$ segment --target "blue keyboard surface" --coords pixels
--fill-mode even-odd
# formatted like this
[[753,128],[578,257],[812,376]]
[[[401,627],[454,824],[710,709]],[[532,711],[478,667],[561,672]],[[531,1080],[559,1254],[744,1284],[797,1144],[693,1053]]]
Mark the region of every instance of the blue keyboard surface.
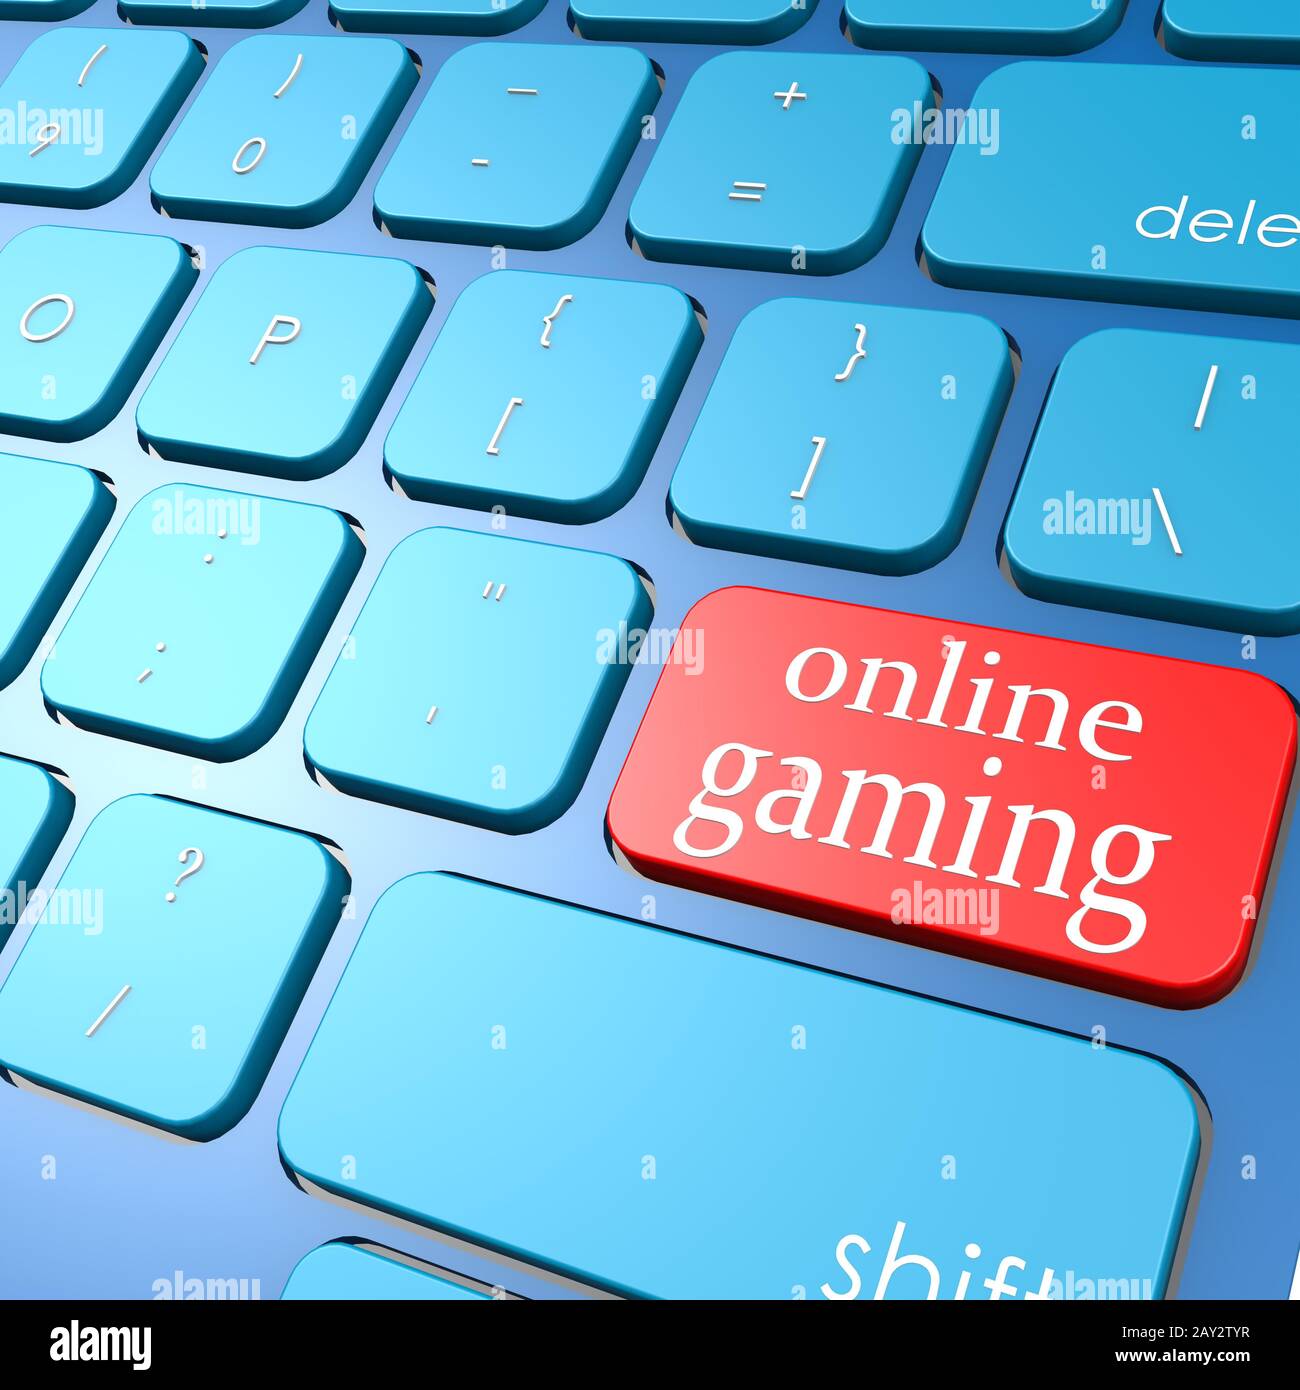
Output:
[[[1300,851],[1284,837],[1255,966],[1220,1003],[1185,1014],[635,878],[609,852],[603,814],[675,630],[703,594],[745,584],[1248,669],[1300,692],[1288,457],[1296,432],[1300,211],[1293,187],[1296,32],[1282,5],[1156,0],[1040,4],[618,0],[0,0],[0,1068],[0,1241],[0,1296],[151,1298],[160,1280],[234,1281],[267,1297],[571,1298],[585,1287],[649,1294],[921,1293],[930,1260],[945,1298],[967,1272],[971,1298],[1037,1295],[1049,1246],[1070,1250],[1072,1279],[1121,1276],[1159,1297],[1285,1298],[1300,1241],[1290,1029],[1300,977]],[[855,1190],[895,1153],[852,1127],[867,1092],[894,1114],[923,1086],[969,1150],[1008,1159],[997,1174],[971,1171],[958,1212],[908,1174],[890,1179],[903,1211]],[[727,1086],[776,1098],[843,1181],[794,1183],[756,1128],[692,1150],[687,1188],[666,1182],[688,1118]],[[693,1254],[703,1212],[737,1172],[797,1212],[762,1250]],[[1064,492],[1083,459],[1093,492],[1133,499],[1141,543],[1041,547],[1045,503],[1078,532]],[[543,1147],[535,1203],[484,1177],[479,1142],[502,1164]],[[858,1075],[850,1062],[882,1034],[913,1040],[897,1073]],[[475,1142],[436,1121],[481,1107],[486,1085],[508,1098]],[[641,1043],[668,1017],[687,1040],[647,1077]],[[953,1142],[913,1120],[910,1132],[936,1173]],[[783,1024],[761,1067],[744,1037]],[[606,1216],[621,1203],[641,1235],[619,1239]],[[973,1077],[939,1064],[936,1035]],[[796,1024],[828,1049],[791,1047]]]

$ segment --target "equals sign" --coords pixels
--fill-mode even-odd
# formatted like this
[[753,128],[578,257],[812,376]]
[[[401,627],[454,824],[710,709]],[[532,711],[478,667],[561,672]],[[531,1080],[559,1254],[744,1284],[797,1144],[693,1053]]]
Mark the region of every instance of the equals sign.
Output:
[[739,201],[761,202],[763,193],[767,190],[767,183],[736,181],[733,185],[733,191],[729,195],[730,200]]

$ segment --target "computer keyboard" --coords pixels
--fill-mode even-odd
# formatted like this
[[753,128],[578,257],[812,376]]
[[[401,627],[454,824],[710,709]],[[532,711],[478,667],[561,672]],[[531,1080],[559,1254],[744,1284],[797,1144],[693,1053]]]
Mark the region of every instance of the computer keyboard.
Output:
[[1283,1299],[1293,1288],[1300,1229],[1290,1035],[1300,964],[1298,861],[1288,839],[1299,671],[1288,455],[1299,421],[1300,212],[1292,176],[1300,26],[1283,4],[1189,0],[631,0],[0,0],[0,572],[0,1070],[0,1297],[233,1298]]

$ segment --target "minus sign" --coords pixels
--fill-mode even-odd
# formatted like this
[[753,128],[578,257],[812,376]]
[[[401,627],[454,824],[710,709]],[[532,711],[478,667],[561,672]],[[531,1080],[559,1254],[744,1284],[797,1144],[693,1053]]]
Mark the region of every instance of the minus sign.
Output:
[[511,87],[506,89],[508,94],[515,95],[539,95],[539,90],[532,88]]
[[490,163],[489,159],[478,158],[470,160],[473,167],[489,167]]

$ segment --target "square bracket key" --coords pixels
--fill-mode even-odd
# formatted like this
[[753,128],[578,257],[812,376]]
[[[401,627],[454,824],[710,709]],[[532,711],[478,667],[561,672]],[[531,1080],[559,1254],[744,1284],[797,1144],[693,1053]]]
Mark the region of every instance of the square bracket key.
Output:
[[958,542],[1013,386],[1012,359],[1006,335],[989,320],[967,314],[804,299],[780,299],[763,304],[741,321],[673,477],[669,498],[676,526],[692,540],[710,546],[877,573],[910,574],[939,562]]
[[384,462],[403,493],[419,499],[487,509],[500,505],[511,513],[569,522],[591,522],[621,507],[639,486],[703,338],[696,309],[683,293],[668,286],[532,272],[495,271],[473,282],[458,298],[387,438]]
[[660,97],[660,85],[647,58],[633,49],[500,42],[475,44],[459,50],[441,67],[375,189],[375,217],[394,236],[552,250],[578,240],[597,225]]
[[112,803],[91,822],[0,992],[0,1066],[18,1078],[193,1141],[209,1140],[228,1130],[252,1105],[340,913],[350,879],[337,858],[309,835],[159,796],[131,795]]
[[922,66],[907,57],[798,52],[736,52],[710,59],[690,80],[630,207],[629,230],[637,249],[649,259],[783,272],[842,273],[863,264],[884,246],[920,155],[920,145],[896,140],[898,110],[923,112],[935,105],[931,79]]
[[281,724],[360,566],[364,547],[341,514],[320,506],[197,487],[168,486],[155,490],[134,506],[68,620],[41,672],[46,703],[75,726],[213,761],[241,758],[264,744]]
[[306,724],[304,751],[318,779],[340,792],[512,833],[535,830],[557,818],[577,797],[630,670],[622,654],[637,647],[652,610],[645,583],[629,564],[612,556],[499,536],[436,527],[408,537],[392,552]]

